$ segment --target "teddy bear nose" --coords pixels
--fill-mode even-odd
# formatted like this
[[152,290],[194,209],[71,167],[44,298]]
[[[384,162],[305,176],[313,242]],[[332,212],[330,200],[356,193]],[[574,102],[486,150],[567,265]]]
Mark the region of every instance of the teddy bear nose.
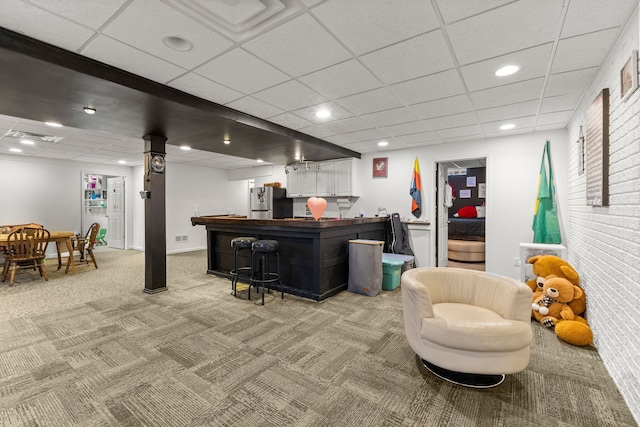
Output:
[[548,288],[547,293],[548,296],[552,297],[556,297],[559,295],[559,291],[555,288]]

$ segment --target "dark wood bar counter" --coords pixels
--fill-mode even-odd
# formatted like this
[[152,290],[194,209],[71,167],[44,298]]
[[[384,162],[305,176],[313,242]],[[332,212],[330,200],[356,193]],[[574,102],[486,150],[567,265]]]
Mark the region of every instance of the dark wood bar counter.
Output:
[[[205,225],[207,232],[208,264],[208,273],[229,278],[234,262],[234,253],[230,243],[231,239],[241,236],[251,236],[261,239],[271,239],[280,241],[280,272],[285,292],[319,301],[334,295],[347,288],[349,252],[348,240],[360,239],[384,240],[387,218],[321,219],[317,221],[311,218],[276,219],[269,220],[254,219],[232,216],[202,216],[191,218],[192,225]],[[248,255],[242,259],[242,263],[249,266],[250,260]]]

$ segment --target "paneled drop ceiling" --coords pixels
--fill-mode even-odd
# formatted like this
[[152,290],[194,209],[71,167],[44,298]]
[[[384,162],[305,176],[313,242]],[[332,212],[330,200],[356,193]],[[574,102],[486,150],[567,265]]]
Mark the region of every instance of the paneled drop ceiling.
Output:
[[[355,152],[364,153],[564,128],[637,6],[638,0],[241,0],[134,0],[86,1],[16,0],[4,3],[0,26],[195,96]],[[21,145],[11,136],[0,137],[0,153],[110,163],[141,164],[141,135],[114,128],[105,130],[83,119],[83,127],[48,128],[33,117],[15,116],[8,100],[0,100],[0,135],[12,130],[63,138],[57,141],[40,141],[30,146]],[[183,139],[173,134],[167,152],[172,161],[231,169],[255,165],[261,149],[239,156],[228,155],[221,143],[186,152],[176,146],[190,143],[188,134]],[[101,97],[85,88],[86,102],[97,110],[96,117],[115,106],[99,104]],[[519,65],[520,71],[507,77],[497,77],[494,71],[507,64]],[[22,77],[0,71],[0,81],[19,86]],[[187,50],[175,50],[164,42],[185,41]],[[321,107],[331,111],[330,118],[318,118],[315,113]],[[135,117],[138,105],[118,105]],[[516,125],[511,131],[499,130],[506,123]],[[50,105],[60,101],[38,94]],[[23,153],[9,152],[18,143]],[[380,141],[389,142],[385,148],[378,147]],[[34,76],[43,71],[33,68]]]

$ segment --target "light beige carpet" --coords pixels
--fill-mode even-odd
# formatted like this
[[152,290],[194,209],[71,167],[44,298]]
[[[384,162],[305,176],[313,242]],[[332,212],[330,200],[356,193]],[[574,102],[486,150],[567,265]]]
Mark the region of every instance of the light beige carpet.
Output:
[[500,387],[484,391],[463,388],[443,382],[424,370],[404,339],[400,288],[371,297],[344,292],[320,303],[291,296],[267,295],[265,307],[257,301],[231,297],[230,281],[207,275],[205,251],[168,256],[168,291],[153,295],[143,294],[144,254],[132,251],[112,251],[98,254],[99,269],[83,266],[74,277],[51,270],[49,283],[32,274],[23,275],[13,288],[0,283],[0,426],[448,426],[632,426],[636,424],[594,348],[577,348],[557,340],[552,332],[533,323],[535,339],[530,367],[517,375],[510,375]]

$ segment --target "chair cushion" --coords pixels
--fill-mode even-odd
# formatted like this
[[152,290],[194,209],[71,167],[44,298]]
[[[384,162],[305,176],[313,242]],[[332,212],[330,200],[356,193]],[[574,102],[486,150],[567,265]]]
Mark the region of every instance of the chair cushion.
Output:
[[433,305],[434,318],[423,318],[422,322],[421,337],[427,340],[443,346],[462,350],[475,351],[513,351],[529,346],[532,340],[532,334],[530,322],[508,320],[493,311],[478,306],[456,303],[441,303]]

